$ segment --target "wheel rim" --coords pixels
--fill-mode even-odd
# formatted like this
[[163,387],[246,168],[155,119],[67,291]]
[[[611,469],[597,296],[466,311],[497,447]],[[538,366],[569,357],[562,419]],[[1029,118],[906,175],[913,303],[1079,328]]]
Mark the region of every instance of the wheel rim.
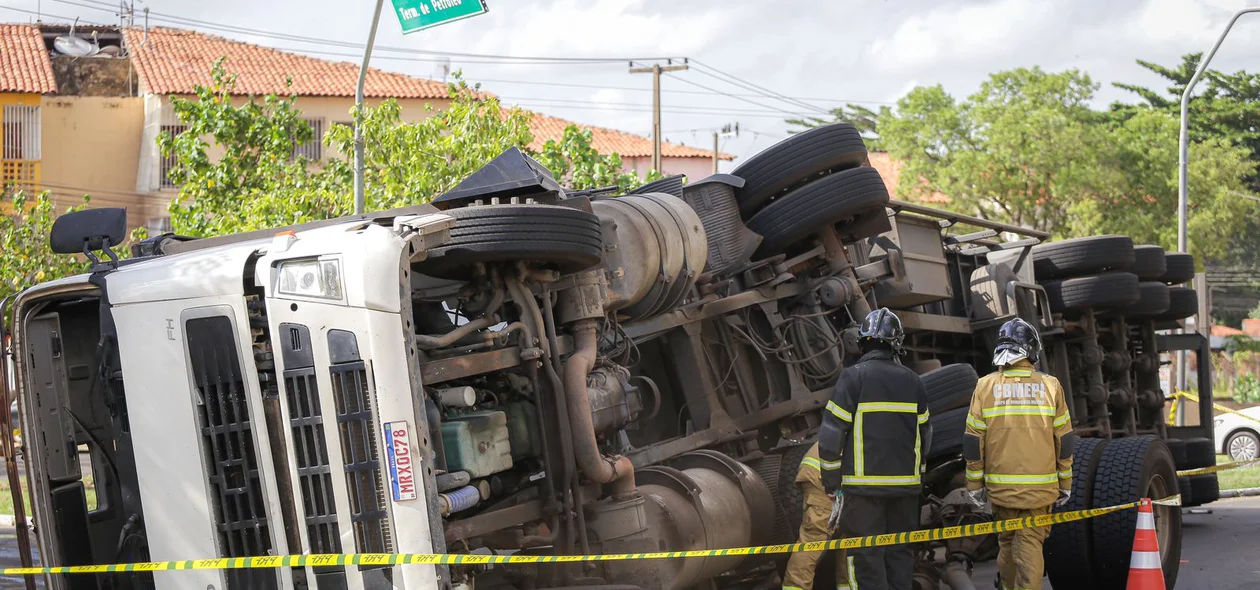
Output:
[[[1172,516],[1171,510],[1180,508],[1172,506],[1165,506],[1156,504],[1153,508],[1157,540],[1162,562],[1166,551],[1171,542],[1171,531],[1167,524]],[[1169,484],[1162,475],[1155,475],[1150,480],[1145,497],[1154,500],[1159,500],[1171,496]]]
[[1255,460],[1260,452],[1260,445],[1255,437],[1244,435],[1237,435],[1231,441],[1229,447],[1229,453],[1232,459],[1236,461],[1248,461]]

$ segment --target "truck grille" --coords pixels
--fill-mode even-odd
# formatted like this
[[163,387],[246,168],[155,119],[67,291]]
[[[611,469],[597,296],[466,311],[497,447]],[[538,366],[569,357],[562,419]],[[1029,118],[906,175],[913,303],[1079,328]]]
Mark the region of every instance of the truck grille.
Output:
[[[267,556],[272,548],[258,461],[246,399],[244,380],[231,320],[222,316],[188,319],[185,330],[192,374],[199,397],[198,414],[205,468],[210,491],[220,557]],[[227,588],[277,588],[276,573],[263,570],[228,570]]]
[[[366,365],[358,356],[356,344],[352,353],[355,360],[333,363],[330,372],[351,511],[351,518],[358,553],[392,553],[392,537],[387,518],[385,486],[377,444],[378,428],[373,416],[374,394],[371,388]],[[329,333],[330,349],[343,351],[350,347],[335,345],[334,340],[340,339],[340,345],[354,338],[353,334],[334,330]],[[337,354],[333,354],[334,360],[348,360]],[[360,569],[375,569],[361,566]]]
[[301,490],[311,553],[341,553],[340,535],[336,517],[336,508],[332,490],[330,467],[314,368],[285,372],[286,389],[288,396],[293,442],[293,453],[297,468],[299,484]]

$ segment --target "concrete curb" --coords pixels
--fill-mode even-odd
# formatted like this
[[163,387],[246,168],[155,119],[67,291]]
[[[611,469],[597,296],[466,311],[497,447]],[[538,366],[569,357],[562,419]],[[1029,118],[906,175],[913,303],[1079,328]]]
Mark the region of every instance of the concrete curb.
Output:
[[1247,497],[1260,496],[1260,488],[1243,488],[1245,489],[1223,490],[1219,493],[1221,498],[1232,498]]

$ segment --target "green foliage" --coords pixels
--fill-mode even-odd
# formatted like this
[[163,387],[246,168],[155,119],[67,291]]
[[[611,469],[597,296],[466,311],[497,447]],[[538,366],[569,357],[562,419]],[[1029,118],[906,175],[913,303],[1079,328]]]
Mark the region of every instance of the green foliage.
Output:
[[1260,403],[1260,378],[1253,374],[1249,373],[1244,373],[1237,378],[1234,384],[1232,397],[1234,401],[1241,404]]
[[[561,141],[549,139],[535,158],[552,172],[563,186],[578,189],[584,189],[617,186],[624,191],[632,190],[645,182],[633,172],[624,170],[624,165],[619,155],[613,154],[606,156],[601,154],[591,146],[593,132],[570,125],[564,131]],[[653,169],[649,174],[647,181],[656,180],[662,176]]]
[[[1089,107],[1099,86],[1077,69],[1052,74],[1035,68],[993,73],[975,94],[958,101],[939,86],[914,89],[899,101],[896,109],[881,113],[878,130],[890,154],[906,164],[902,177],[923,179],[921,183],[901,182],[898,188],[901,197],[911,199],[938,192],[951,197],[950,208],[983,217],[1048,231],[1057,238],[1106,233],[1130,234],[1138,243],[1155,243],[1171,249],[1176,243],[1177,161],[1177,120],[1165,111],[1149,108],[1118,117]],[[1254,203],[1234,197],[1256,168],[1247,149],[1217,136],[1192,145],[1190,176],[1192,199],[1189,224],[1192,252],[1205,262],[1227,258],[1235,248],[1238,234],[1247,230],[1254,215]]]
[[[0,300],[39,283],[86,271],[88,267],[79,257],[53,253],[49,247],[48,241],[52,226],[58,214],[48,192],[41,193],[33,198],[19,190],[8,196],[0,209],[4,209],[6,214],[0,214]],[[84,197],[82,204],[64,211],[69,212],[81,209],[89,203],[88,197]]]
[[[334,124],[321,140],[335,151],[321,166],[293,156],[295,146],[310,139],[311,128],[301,119],[294,97],[269,96],[234,102],[232,97],[236,76],[228,75],[221,59],[213,68],[211,86],[198,88],[196,99],[172,99],[174,111],[189,129],[175,138],[165,134],[158,139],[163,155],[177,160],[171,177],[181,188],[171,207],[173,225],[178,233],[197,236],[219,235],[288,225],[351,214],[353,206],[353,128]],[[369,211],[426,203],[445,192],[510,147],[526,147],[532,142],[528,112],[505,108],[495,99],[458,80],[450,86],[450,104],[440,110],[428,106],[425,119],[405,123],[397,101],[388,100],[363,112],[365,204]],[[643,182],[632,173],[623,172],[619,155],[602,156],[591,147],[591,134],[570,125],[560,142],[549,141],[537,158],[555,172],[565,186],[576,188],[611,185],[632,188]]]
[[[806,130],[839,122],[848,123],[854,125],[862,135],[869,151],[886,151],[879,135],[878,125],[881,113],[859,105],[848,104],[841,107],[831,109],[831,117],[809,117],[786,120],[788,124],[797,128],[790,129],[790,133],[802,132]],[[881,111],[889,111],[886,106]]]
[[1258,304],[1257,307],[1251,310],[1247,316],[1251,319],[1260,319],[1260,304]]

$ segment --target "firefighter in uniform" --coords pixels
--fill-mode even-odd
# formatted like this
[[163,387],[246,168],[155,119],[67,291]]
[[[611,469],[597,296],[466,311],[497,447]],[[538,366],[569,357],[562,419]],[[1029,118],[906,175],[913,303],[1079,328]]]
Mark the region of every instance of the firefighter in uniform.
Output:
[[[819,455],[819,444],[815,443],[807,452],[800,465],[794,482],[802,491],[803,499],[802,520],[797,543],[804,543],[828,540],[836,531],[828,522],[832,511],[833,501],[823,488]],[[782,590],[812,590],[817,565],[822,556],[822,551],[792,553],[787,565]],[[836,590],[850,590],[844,550],[838,550],[836,557]]]
[[[1033,369],[1042,347],[1035,328],[1018,317],[1000,327],[993,363],[999,370],[984,377],[978,382],[967,419],[964,440],[968,496],[978,508],[991,501],[996,520],[1032,517],[1050,513],[1054,506],[1066,503],[1071,496],[1073,454],[1075,438],[1063,389],[1057,379]],[[1050,532],[1049,528],[1032,528],[999,534],[999,572],[1001,589],[1010,590],[1040,590],[1044,573],[1043,542]]]
[[[833,497],[832,525],[838,524],[845,537],[863,536],[914,531],[920,524],[921,472],[926,448],[930,447],[931,431],[925,388],[917,374],[897,361],[904,333],[899,318],[885,307],[867,314],[858,331],[863,354],[859,360],[841,373],[825,412],[819,442],[823,486]],[[856,590],[910,590],[915,560],[911,545],[904,545],[849,550],[847,562],[851,587]]]

